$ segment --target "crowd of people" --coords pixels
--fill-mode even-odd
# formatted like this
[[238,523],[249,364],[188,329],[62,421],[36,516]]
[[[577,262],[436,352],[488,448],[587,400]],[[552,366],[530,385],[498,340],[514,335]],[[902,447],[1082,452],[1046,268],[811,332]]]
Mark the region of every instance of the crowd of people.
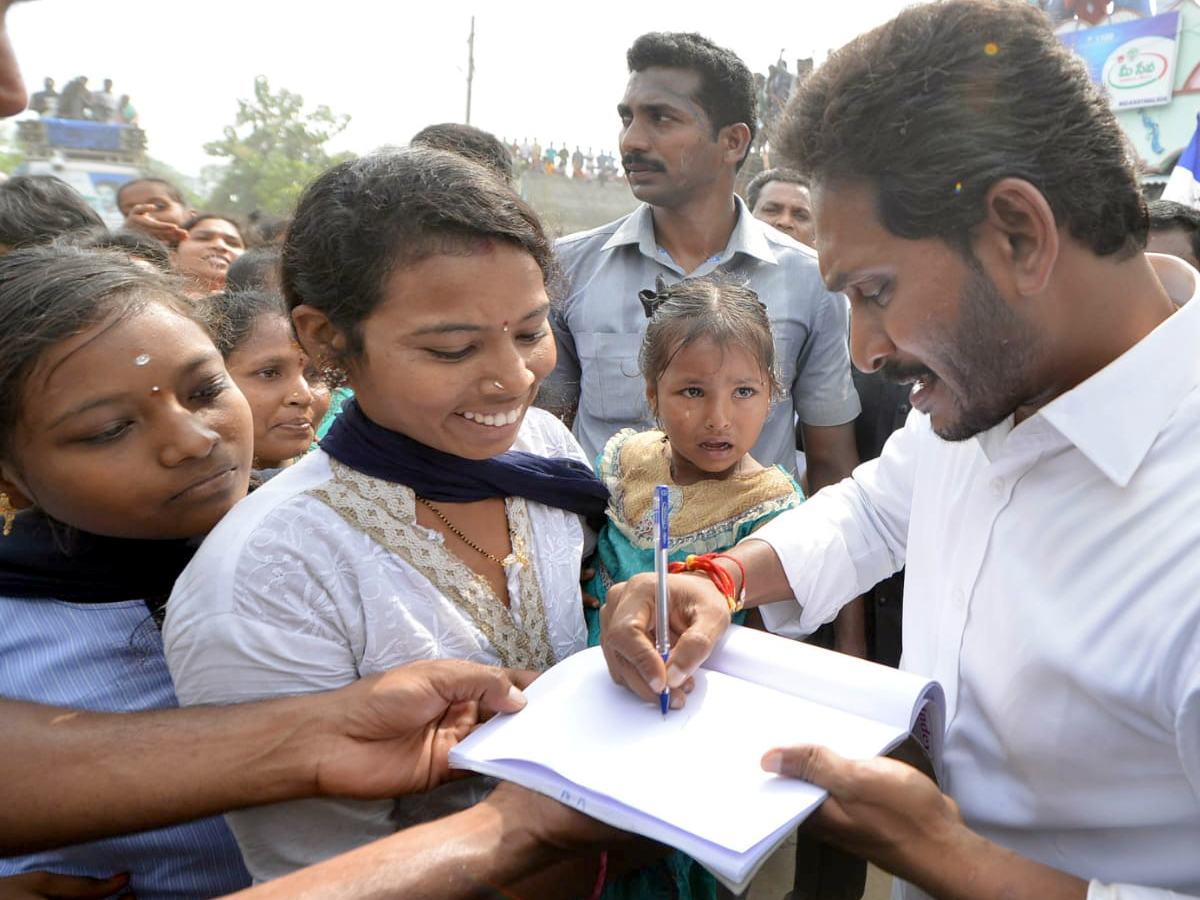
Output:
[[552,142],[544,147],[535,136],[531,143],[526,137],[519,141],[501,140],[510,153],[518,175],[531,174],[535,175],[544,174],[606,182],[619,178],[618,159],[605,149],[595,154],[590,146],[585,152],[577,145],[571,151],[565,142],[556,148]]
[[[688,704],[692,675],[732,620],[936,677],[949,702],[941,783],[896,759],[845,760],[818,746],[763,748],[761,768],[829,791],[798,840],[794,898],[861,894],[863,859],[894,873],[903,898],[1148,900],[1200,895],[1200,603],[1195,596],[1200,495],[1187,478],[1200,425],[1198,215],[1143,199],[1113,112],[1036,7],[1018,0],[946,0],[912,7],[833,54],[795,93],[771,135],[780,162],[735,193],[739,172],[760,135],[761,84],[735,54],[697,33],[645,33],[629,49],[617,164],[640,206],[614,223],[553,241],[511,184],[522,165],[596,177],[590,154],[507,142],[466,124],[431,124],[409,143],[335,165],[305,188],[289,220],[246,223],[190,207],[176,186],[155,177],[126,183],[117,199],[125,226],[113,234],[69,187],[46,175],[0,183],[0,747],[0,897],[533,897],[712,900],[729,894],[687,856],[596,822],[544,795],[448,769],[447,751],[491,714],[517,712],[536,673],[599,643],[614,680],[652,703]],[[652,492],[670,492],[670,621],[655,618]],[[0,40],[0,114],[16,115],[27,99],[7,40]],[[654,649],[660,629],[670,630],[670,657]]]
[[135,126],[139,124],[137,112],[128,94],[116,95],[113,91],[113,81],[105,78],[101,90],[88,89],[88,77],[80,75],[73,78],[58,92],[54,78],[48,77],[44,79],[42,89],[32,94],[29,100],[29,108],[44,118],[66,119]]

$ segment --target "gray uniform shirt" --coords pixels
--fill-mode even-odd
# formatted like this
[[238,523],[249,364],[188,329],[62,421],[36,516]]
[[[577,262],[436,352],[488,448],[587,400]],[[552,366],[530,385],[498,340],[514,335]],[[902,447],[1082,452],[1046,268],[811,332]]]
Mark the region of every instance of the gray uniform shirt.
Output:
[[588,456],[594,460],[610,436],[623,428],[645,429],[653,425],[636,359],[647,321],[637,292],[655,287],[655,276],[661,274],[668,284],[722,270],[747,284],[766,303],[773,330],[781,382],[789,392],[788,400],[775,404],[752,454],[762,465],[777,463],[790,472],[796,471],[794,418],[811,425],[830,426],[852,422],[861,408],[851,378],[848,348],[848,306],[844,295],[825,290],[813,251],[751,215],[741,199],[737,197],[738,220],[725,250],[687,274],[656,243],[651,209],[646,203],[624,218],[592,230],[566,236],[555,244],[566,281],[565,296],[555,303],[551,318],[558,344],[558,364],[542,388],[545,406],[578,405],[573,430]]

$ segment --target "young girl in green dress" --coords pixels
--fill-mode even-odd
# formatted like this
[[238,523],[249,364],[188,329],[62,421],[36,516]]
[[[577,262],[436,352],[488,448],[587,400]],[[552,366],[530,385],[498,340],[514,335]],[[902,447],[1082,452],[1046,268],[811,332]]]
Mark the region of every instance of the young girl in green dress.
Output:
[[[690,554],[721,553],[777,514],[803,502],[802,490],[792,477],[778,466],[764,467],[750,455],[779,388],[775,367],[775,347],[765,307],[749,288],[712,276],[686,280],[668,288],[660,278],[656,290],[640,293],[649,321],[639,354],[639,366],[646,383],[646,397],[660,428],[640,433],[628,428],[610,438],[596,462],[596,471],[611,493],[592,564],[595,573],[585,586],[584,592],[600,602],[586,611],[590,646],[599,643],[599,610],[611,585],[652,569],[655,540],[653,501],[655,485],[668,485],[670,514],[669,560],[682,563]],[[717,896],[714,878],[685,855],[677,852],[665,860],[610,882],[602,896],[607,900],[660,897],[700,900]],[[745,612],[737,612],[734,621],[743,622]]]
[[[668,484],[670,500],[669,560],[682,562],[690,554],[721,553],[777,514],[804,501],[802,491],[794,479],[779,466],[763,467],[750,454],[780,388],[775,369],[775,348],[765,307],[750,289],[713,276],[686,280],[667,288],[660,278],[656,291],[643,291],[640,296],[650,319],[639,354],[639,366],[646,383],[646,397],[660,428],[640,433],[628,428],[610,438],[596,462],[596,473],[610,490],[610,498],[592,565],[595,571],[584,591],[603,605],[609,586],[653,568],[654,539],[653,494],[656,484]],[[599,608],[587,610],[590,644],[599,643]]]

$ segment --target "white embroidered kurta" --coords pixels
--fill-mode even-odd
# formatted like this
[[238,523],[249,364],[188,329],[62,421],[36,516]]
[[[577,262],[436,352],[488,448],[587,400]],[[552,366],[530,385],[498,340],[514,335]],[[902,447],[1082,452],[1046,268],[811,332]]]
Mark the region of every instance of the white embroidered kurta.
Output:
[[[445,548],[441,534],[416,524],[412,490],[360,475],[317,450],[237,505],[208,537],[172,592],[164,629],[167,657],[182,705],[234,702],[327,690],[404,663],[422,659],[461,658],[488,664],[543,668],[586,646],[579,582],[585,531],[577,515],[513,497],[506,501],[514,550],[525,552],[532,566],[508,566],[509,610],[502,607],[482,580]],[[464,806],[461,784],[431,795],[392,802],[298,801],[228,815],[253,877],[263,881],[371,841],[409,824]],[[531,408],[513,448],[550,457],[584,458],[572,435],[551,415]]]

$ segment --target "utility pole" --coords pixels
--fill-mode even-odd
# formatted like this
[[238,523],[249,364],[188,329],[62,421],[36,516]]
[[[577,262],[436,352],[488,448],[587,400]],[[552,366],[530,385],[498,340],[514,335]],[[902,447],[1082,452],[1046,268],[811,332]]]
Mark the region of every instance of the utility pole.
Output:
[[476,18],[472,15],[468,45],[467,95],[466,102],[466,108],[465,123],[470,125],[471,119],[472,88],[474,72],[474,43],[475,31],[474,27]]

